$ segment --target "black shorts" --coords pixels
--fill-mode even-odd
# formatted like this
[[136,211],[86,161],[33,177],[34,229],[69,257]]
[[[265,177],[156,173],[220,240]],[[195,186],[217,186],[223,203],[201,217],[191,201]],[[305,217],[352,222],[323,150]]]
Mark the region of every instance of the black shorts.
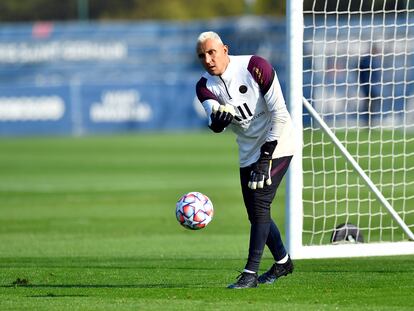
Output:
[[240,168],[240,178],[244,202],[246,207],[250,223],[265,223],[271,221],[271,215],[270,210],[271,204],[274,198],[279,185],[288,168],[292,158],[292,156],[288,156],[275,159],[272,160],[272,165],[271,174],[272,184],[261,189],[251,190],[248,185],[250,178],[252,166]]

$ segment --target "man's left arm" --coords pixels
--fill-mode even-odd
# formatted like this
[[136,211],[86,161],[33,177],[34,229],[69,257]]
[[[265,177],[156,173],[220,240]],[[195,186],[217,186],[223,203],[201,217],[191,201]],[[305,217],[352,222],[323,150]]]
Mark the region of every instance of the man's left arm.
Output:
[[253,77],[258,84],[261,92],[265,100],[268,110],[271,115],[271,125],[266,135],[266,141],[261,147],[259,160],[253,165],[251,178],[248,186],[252,189],[261,188],[272,183],[270,173],[272,162],[272,156],[282,132],[284,125],[288,122],[289,116],[279,82],[276,74],[272,66],[264,59],[254,55],[251,60],[248,68]]

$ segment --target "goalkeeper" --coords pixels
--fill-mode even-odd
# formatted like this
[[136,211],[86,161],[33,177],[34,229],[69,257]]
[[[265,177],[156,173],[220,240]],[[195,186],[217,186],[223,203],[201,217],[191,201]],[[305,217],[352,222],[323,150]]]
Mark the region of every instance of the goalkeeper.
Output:
[[[229,127],[236,134],[239,150],[240,178],[243,197],[251,227],[248,258],[244,269],[235,282],[227,287],[235,289],[257,287],[258,283],[273,283],[276,279],[293,271],[293,264],[284,247],[279,230],[271,217],[270,208],[278,187],[287,170],[293,155],[294,146],[292,122],[286,106],[278,79],[272,66],[262,57],[251,55],[234,56],[228,54],[228,47],[224,45],[219,35],[213,32],[205,32],[200,34],[197,41],[196,50],[199,60],[206,71],[196,85],[196,93],[209,117],[209,128],[217,134]],[[276,261],[268,271],[258,276],[260,261],[266,244]]]

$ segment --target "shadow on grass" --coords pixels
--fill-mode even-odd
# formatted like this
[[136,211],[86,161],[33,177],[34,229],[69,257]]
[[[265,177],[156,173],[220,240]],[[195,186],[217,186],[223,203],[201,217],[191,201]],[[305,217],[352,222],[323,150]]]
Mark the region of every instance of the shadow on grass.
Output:
[[46,293],[48,294],[40,295],[33,295],[27,296],[25,297],[34,298],[62,298],[71,297],[69,298],[78,297],[89,297],[88,295],[72,294],[62,294]]
[[146,270],[150,269],[165,270],[191,270],[218,271],[216,270],[228,271],[227,266],[238,266],[240,262],[244,262],[244,259],[236,258],[221,258],[213,259],[209,258],[205,259],[196,258],[192,259],[186,258],[175,258],[175,257],[159,259],[132,257],[113,259],[115,258],[75,257],[41,258],[25,257],[16,258],[14,257],[5,257],[0,259],[0,269],[16,268],[29,268],[33,267],[40,268],[88,269],[106,269],[129,270]]
[[[126,289],[130,288],[135,289],[163,288],[214,288],[218,286],[207,285],[205,284],[198,284],[190,283],[186,284],[180,283],[182,284],[121,284],[117,285],[113,284],[39,284],[17,285],[19,286],[13,285],[0,285],[0,288],[40,288],[38,289],[47,288],[51,289],[56,288],[80,288],[85,289],[89,288],[94,289],[102,288],[117,289]],[[40,297],[46,296],[45,294]]]

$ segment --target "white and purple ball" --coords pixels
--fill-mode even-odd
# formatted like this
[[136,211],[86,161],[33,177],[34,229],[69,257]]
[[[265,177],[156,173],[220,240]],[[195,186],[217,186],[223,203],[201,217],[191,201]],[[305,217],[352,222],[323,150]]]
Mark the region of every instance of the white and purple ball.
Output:
[[205,227],[209,224],[213,217],[214,212],[213,205],[210,199],[205,195],[199,192],[189,192],[181,197],[176,204],[176,217],[179,223],[186,228],[193,230],[197,230],[201,229]]

